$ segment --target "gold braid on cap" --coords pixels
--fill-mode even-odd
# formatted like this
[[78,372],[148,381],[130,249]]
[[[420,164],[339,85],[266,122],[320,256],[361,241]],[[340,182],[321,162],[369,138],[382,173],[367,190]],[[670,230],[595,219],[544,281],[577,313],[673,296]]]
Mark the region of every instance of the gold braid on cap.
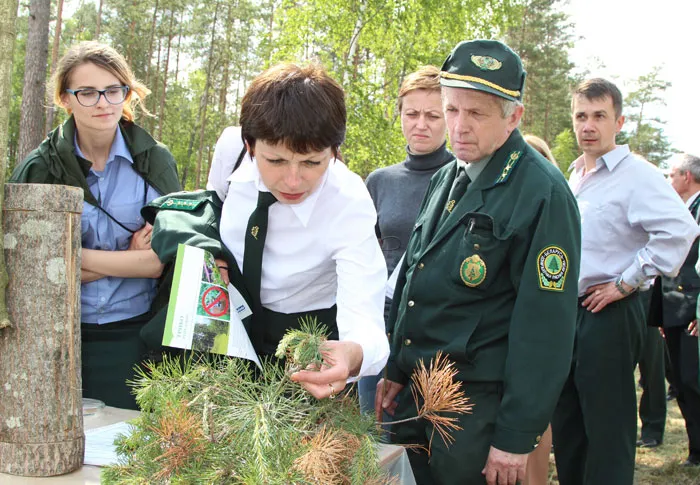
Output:
[[515,91],[506,89],[496,84],[481,78],[450,73],[443,71],[440,74],[441,77],[445,78],[458,80],[470,82],[477,82],[481,84],[485,85],[503,93],[509,95],[513,97],[520,97],[520,91]]

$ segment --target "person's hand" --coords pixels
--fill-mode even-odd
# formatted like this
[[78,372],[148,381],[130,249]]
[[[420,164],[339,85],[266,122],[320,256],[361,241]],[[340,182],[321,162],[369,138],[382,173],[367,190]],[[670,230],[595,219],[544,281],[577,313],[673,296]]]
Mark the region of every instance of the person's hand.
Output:
[[693,320],[687,327],[687,331],[689,335],[694,337],[698,337],[698,333],[697,320]]
[[330,340],[322,344],[321,353],[325,362],[320,370],[303,370],[296,372],[291,375],[292,380],[301,384],[303,388],[318,399],[333,398],[346,387],[347,378],[358,375],[363,359],[363,351],[361,346],[355,342]]
[[[616,287],[614,282],[609,282],[603,284],[592,286],[587,289],[586,298],[581,305],[593,313],[597,313],[606,307],[610,303],[620,300],[625,297]],[[633,288],[622,281],[622,285],[624,289],[631,292]]]
[[395,399],[398,394],[405,386],[387,379],[381,379],[377,384],[375,398],[375,412],[377,421],[381,423],[383,411],[392,416],[393,416],[398,403]]
[[225,260],[219,259],[215,259],[215,262],[218,269],[226,285],[230,283],[228,272],[228,264]]
[[485,477],[488,485],[515,485],[525,479],[528,454],[516,454],[505,452],[491,446],[487,461],[482,473]]
[[134,233],[131,238],[128,250],[144,250],[151,249],[151,241],[153,226],[147,222],[143,227]]

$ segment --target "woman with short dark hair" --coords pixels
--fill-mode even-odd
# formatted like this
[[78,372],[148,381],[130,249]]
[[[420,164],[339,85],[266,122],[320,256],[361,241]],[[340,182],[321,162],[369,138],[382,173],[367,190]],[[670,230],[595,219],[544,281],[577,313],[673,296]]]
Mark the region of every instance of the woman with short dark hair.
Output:
[[[376,212],[362,180],[337,159],[346,131],[345,97],[342,88],[318,65],[280,64],[265,71],[253,81],[242,100],[241,129],[227,128],[218,141],[209,179],[208,187],[224,198],[220,227],[221,240],[233,256],[234,261],[221,260],[222,265],[237,265],[250,297],[253,312],[250,336],[256,350],[261,355],[273,354],[286,329],[299,327],[299,316],[315,316],[332,331],[326,346],[327,361],[334,364],[317,372],[300,371],[293,377],[318,398],[333,396],[345,387],[349,378],[376,373],[384,366],[389,351],[382,316],[386,267],[374,231]],[[236,170],[232,171],[243,147],[242,138],[247,153]],[[257,221],[261,212],[266,214],[267,230]]]

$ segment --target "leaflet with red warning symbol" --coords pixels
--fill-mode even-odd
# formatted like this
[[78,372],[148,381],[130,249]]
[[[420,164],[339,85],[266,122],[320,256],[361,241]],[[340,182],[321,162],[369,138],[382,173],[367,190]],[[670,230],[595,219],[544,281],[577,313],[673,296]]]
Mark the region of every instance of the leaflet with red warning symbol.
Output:
[[226,285],[212,255],[201,249],[181,244],[178,248],[170,297],[170,301],[162,343],[166,346],[210,352],[248,359],[261,365],[241,320],[252,313],[240,292],[232,285]]

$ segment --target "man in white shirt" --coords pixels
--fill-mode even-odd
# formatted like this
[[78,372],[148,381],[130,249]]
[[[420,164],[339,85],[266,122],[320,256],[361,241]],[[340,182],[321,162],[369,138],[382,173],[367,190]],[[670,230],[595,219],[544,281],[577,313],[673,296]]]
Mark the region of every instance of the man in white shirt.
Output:
[[636,434],[636,398],[634,372],[643,342],[645,315],[637,289],[657,275],[675,276],[686,257],[691,245],[700,232],[696,223],[659,171],[640,157],[631,153],[626,145],[616,146],[615,137],[623,125],[621,92],[614,84],[602,79],[591,79],[578,86],[573,95],[572,105],[574,130],[583,155],[575,161],[570,185],[579,205],[582,225],[581,271],[579,277],[579,302],[573,363],[555,411],[552,424],[559,481],[563,485],[580,484],[597,485],[604,484],[629,485],[633,484]]
[[[677,402],[685,421],[689,445],[688,457],[681,465],[686,466],[700,466],[700,399],[698,341],[697,336],[688,332],[696,327],[696,305],[700,291],[700,277],[695,270],[695,266],[698,261],[698,240],[696,240],[677,277],[663,277],[658,283],[661,291],[654,294],[659,297],[653,306],[657,311],[652,313],[650,324],[661,327],[667,343],[674,381],[678,393]],[[684,202],[690,213],[697,221],[700,215],[700,158],[688,154],[684,154],[673,161],[669,177],[672,186]]]

